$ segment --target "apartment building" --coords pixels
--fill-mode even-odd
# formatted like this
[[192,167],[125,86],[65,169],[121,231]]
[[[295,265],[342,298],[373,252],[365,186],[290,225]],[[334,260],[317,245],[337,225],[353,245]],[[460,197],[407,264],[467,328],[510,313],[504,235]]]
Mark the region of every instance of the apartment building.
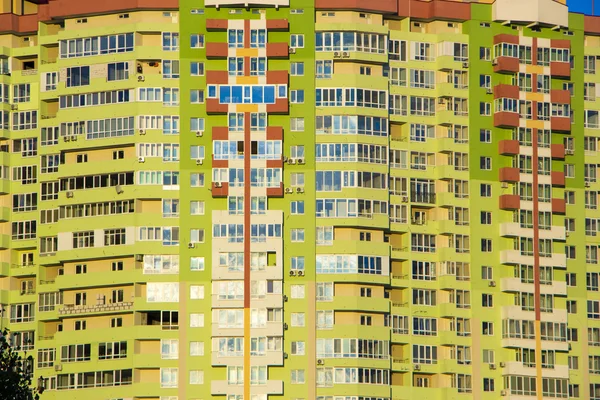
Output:
[[0,327],[10,327],[12,344],[35,357],[30,369],[46,388],[42,399],[134,400],[295,400],[526,399],[575,398],[600,400],[600,307],[598,253],[598,139],[600,135],[600,18],[568,12],[564,1],[264,0],[248,3],[232,0],[131,0],[92,2],[69,0],[3,0],[0,11]]

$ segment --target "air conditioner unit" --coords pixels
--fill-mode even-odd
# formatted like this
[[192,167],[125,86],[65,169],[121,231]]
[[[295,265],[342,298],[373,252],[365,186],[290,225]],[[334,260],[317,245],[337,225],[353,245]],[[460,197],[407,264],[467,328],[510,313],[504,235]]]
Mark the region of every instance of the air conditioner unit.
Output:
[[146,134],[145,131],[146,130],[140,129],[139,132],[140,135],[145,135]]
[[297,272],[298,276],[304,276],[304,271],[302,270],[300,270]]
[[193,242],[189,242],[188,244],[188,248],[191,249],[195,248],[195,244]]
[[290,276],[295,276],[296,275],[296,271],[294,270],[290,270]]
[[324,360],[322,359],[317,359],[317,365],[324,365]]
[[334,58],[338,58],[341,57],[341,53],[339,52],[334,52]]
[[142,262],[143,260],[143,255],[141,254],[136,254],[135,257],[135,261],[138,262]]
[[77,136],[76,135],[72,135],[71,137],[71,141],[77,141]]
[[487,88],[486,90],[486,94],[493,94],[493,90],[491,88]]
[[138,156],[138,161],[139,163],[143,163],[145,162],[145,158],[141,156],[139,158]]
[[348,52],[344,52],[343,51],[342,56],[348,58],[350,57],[350,53]]
[[565,236],[568,237],[570,236],[570,232],[568,231],[567,230]]
[[62,366],[61,364],[58,364],[54,365],[55,372],[56,371],[62,371]]
[[16,111],[14,110],[18,110],[18,105],[16,104],[12,104],[10,108],[12,109],[10,110]]
[[402,196],[402,202],[404,203],[408,203],[409,201],[409,197],[407,196]]
[[143,75],[139,75],[138,78],[138,82],[144,82],[145,80],[145,76]]
[[286,323],[283,324],[283,329],[286,330],[288,330],[288,324]]
[[64,142],[68,142],[70,141],[70,137],[66,136],[63,137]]
[[201,159],[197,159],[196,161],[196,165],[203,165],[203,160]]
[[498,59],[496,58],[495,57],[492,61],[492,66],[496,66],[498,63]]
[[288,354],[289,353],[285,352],[283,354],[283,359],[288,359]]
[[289,50],[289,54],[294,54],[296,53],[296,49],[292,47],[290,47]]
[[506,366],[505,362],[500,362],[499,365],[501,368],[505,367]]
[[297,163],[301,165],[304,165],[305,163],[305,159],[303,158],[298,158]]
[[121,185],[117,185],[115,188],[115,189],[117,193],[118,194],[122,194],[124,192]]
[[67,191],[66,193],[66,197],[68,198],[72,198],[74,197],[74,193],[71,191]]
[[202,137],[203,135],[203,131],[196,131],[196,137]]
[[489,287],[496,287],[496,282],[493,280],[492,279],[489,283]]
[[467,68],[469,67],[469,63],[467,62],[463,62],[462,65],[463,68]]
[[445,102],[445,99],[440,97],[438,100],[438,104],[445,104],[446,100]]
[[507,396],[507,391],[505,390],[501,390],[500,393],[501,396]]
[[284,302],[287,302],[288,300],[288,296],[287,295],[283,295],[282,298]]
[[215,182],[214,185],[216,188],[220,188],[222,187],[222,183],[220,182]]
[[282,159],[285,164],[288,160],[288,157],[284,156]]
[[285,188],[285,192],[286,194],[290,194],[293,193],[293,189],[291,188]]
[[295,164],[296,164],[296,159],[291,158],[289,159],[288,160],[288,164],[292,165]]
[[489,365],[489,369],[491,370],[495,370],[496,368],[496,364],[492,363],[490,364]]
[[415,371],[419,371],[421,368],[422,367],[418,364],[414,364],[413,367],[413,368]]
[[296,188],[297,193],[304,193],[304,189],[303,187],[300,187]]
[[506,189],[508,188],[508,182],[502,182],[501,187],[501,188]]
[[588,188],[590,187],[590,182],[585,182],[585,187]]

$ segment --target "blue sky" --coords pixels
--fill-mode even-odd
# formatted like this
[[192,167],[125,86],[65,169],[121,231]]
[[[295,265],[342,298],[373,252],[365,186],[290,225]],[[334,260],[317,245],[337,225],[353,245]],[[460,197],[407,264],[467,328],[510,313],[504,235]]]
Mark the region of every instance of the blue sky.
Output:
[[[592,0],[567,0],[567,4],[570,10],[570,11],[579,12],[587,14],[591,14],[592,4]],[[595,14],[598,15],[600,14],[600,0],[595,0]]]

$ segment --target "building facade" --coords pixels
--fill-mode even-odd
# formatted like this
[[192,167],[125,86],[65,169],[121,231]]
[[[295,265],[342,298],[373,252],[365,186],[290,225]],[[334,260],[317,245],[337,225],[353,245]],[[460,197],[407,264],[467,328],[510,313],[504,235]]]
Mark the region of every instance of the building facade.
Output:
[[599,190],[600,86],[600,18],[568,12],[564,1],[266,0],[248,4],[231,0],[133,0],[90,2],[69,0],[0,1],[0,311],[0,328],[9,327],[11,342],[35,361],[28,368],[46,387],[42,399],[131,400],[265,400],[270,399],[345,400],[600,398]]

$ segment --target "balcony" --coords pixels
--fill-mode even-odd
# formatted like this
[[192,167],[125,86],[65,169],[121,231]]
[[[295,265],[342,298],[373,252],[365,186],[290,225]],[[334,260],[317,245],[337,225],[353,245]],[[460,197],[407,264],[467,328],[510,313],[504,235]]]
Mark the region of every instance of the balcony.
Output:
[[551,144],[551,155],[552,159],[564,159],[565,157],[565,146],[562,144]]
[[562,187],[565,186],[565,176],[564,172],[560,171],[551,171],[551,182],[552,186],[558,186]]
[[499,208],[503,210],[515,210],[520,208],[520,196],[518,195],[506,194],[499,196]]
[[217,98],[210,98],[205,100],[206,106],[206,112],[210,114],[227,114],[228,110],[228,104],[221,104]]
[[520,145],[518,140],[501,140],[499,143],[499,154],[504,155],[518,155],[520,150]]
[[229,75],[227,71],[223,71],[209,70],[210,71],[206,71],[206,83],[209,84],[222,85],[226,85],[229,81]]
[[228,43],[223,43],[207,42],[206,45],[206,57],[210,59],[213,58],[227,58],[228,54]]
[[289,47],[287,43],[267,43],[266,48],[267,58],[289,58]]
[[552,212],[558,214],[565,214],[566,208],[566,203],[564,199],[557,198],[553,198],[551,201],[552,207]]
[[[505,367],[503,369],[503,375],[535,376],[536,376],[536,369],[535,365],[528,366],[522,362],[514,361],[510,361],[505,363]],[[553,368],[545,368],[542,365],[542,369],[544,378],[560,378],[567,379],[569,376],[569,370],[568,365],[554,365]]]
[[519,114],[514,112],[509,112],[504,111],[500,112],[494,112],[494,126],[504,128],[515,128],[519,126]]
[[501,56],[494,59],[493,64],[495,73],[503,73],[514,74],[519,72],[519,59],[514,57]]
[[494,93],[494,99],[503,98],[519,99],[519,88],[517,85],[499,84],[494,87],[493,91]]
[[520,250],[501,250],[500,253],[500,262],[503,264],[526,264],[528,265],[533,264],[533,251],[528,256],[526,252],[522,254]]
[[551,89],[550,91],[550,95],[551,103],[566,104],[570,104],[571,102],[571,94],[569,90],[555,89]]
[[435,193],[413,192],[411,192],[411,196],[410,198],[411,202],[425,204],[435,205],[436,197]]
[[[211,383],[211,395],[219,395],[242,394],[243,392],[244,386],[239,384],[235,385],[230,385],[227,380],[212,380]],[[267,380],[266,384],[260,385],[251,385],[252,388],[254,388],[262,393],[273,395],[283,395],[283,381],[279,380]]]
[[207,31],[222,31],[227,30],[228,24],[228,20],[226,19],[206,19],[206,27]]
[[550,121],[551,129],[552,131],[561,132],[570,132],[571,130],[571,122],[570,117],[550,117]]
[[568,62],[550,62],[550,73],[552,77],[555,77],[569,79],[571,74],[571,70],[570,63]]
[[59,309],[59,315],[71,315],[94,314],[119,313],[131,310],[133,309],[133,302],[120,302],[122,303],[102,304],[87,306],[76,306],[71,304],[69,305],[65,304],[63,308]]
[[502,182],[519,182],[520,178],[520,173],[519,168],[508,167],[504,167],[499,169],[499,180]]

